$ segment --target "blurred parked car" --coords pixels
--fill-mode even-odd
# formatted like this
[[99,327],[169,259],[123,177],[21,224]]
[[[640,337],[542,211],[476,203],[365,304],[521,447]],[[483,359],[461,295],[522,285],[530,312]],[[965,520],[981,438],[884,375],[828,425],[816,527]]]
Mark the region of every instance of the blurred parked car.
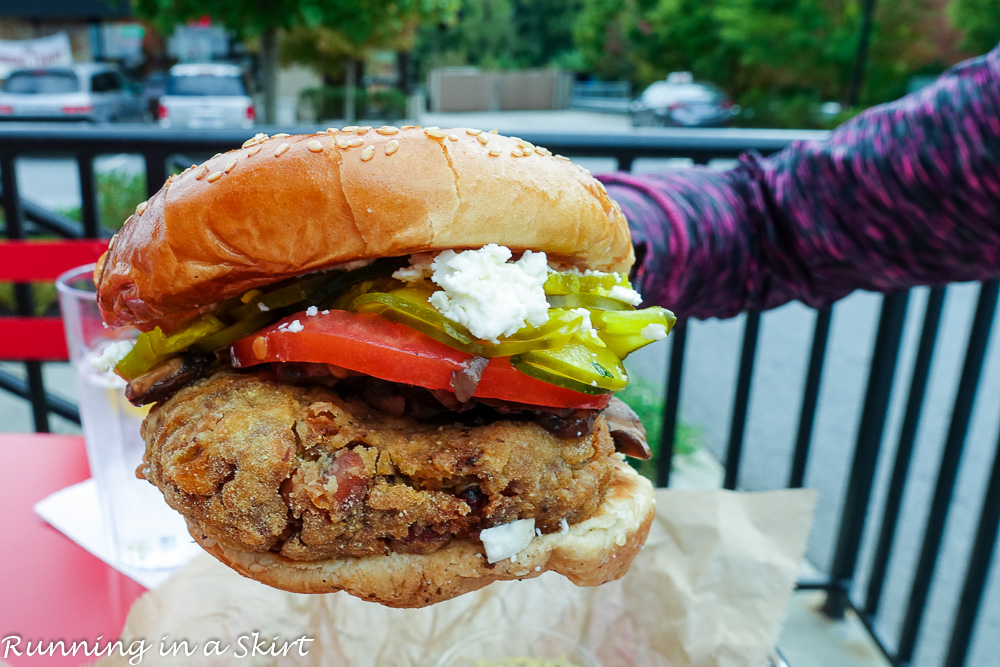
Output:
[[161,126],[168,127],[200,128],[250,127],[256,119],[256,112],[241,69],[237,65],[221,64],[187,64],[171,67],[164,95],[160,98],[157,115]]
[[165,71],[157,71],[148,75],[142,82],[142,91],[143,107],[148,113],[150,119],[157,118],[160,98],[164,95],[169,77],[169,73]]
[[144,111],[137,86],[112,65],[97,63],[81,63],[73,66],[14,70],[0,87],[0,120],[71,120],[96,122],[143,121]]
[[694,81],[689,72],[676,72],[668,76],[666,80],[653,83],[629,106],[633,126],[720,127],[727,125],[741,111],[720,88],[710,83]]

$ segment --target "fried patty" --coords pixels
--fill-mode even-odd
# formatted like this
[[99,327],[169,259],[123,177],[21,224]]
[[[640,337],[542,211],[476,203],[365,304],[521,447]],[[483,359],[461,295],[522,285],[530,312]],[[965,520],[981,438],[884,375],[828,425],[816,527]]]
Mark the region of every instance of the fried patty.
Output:
[[572,525],[592,515],[603,502],[612,474],[614,446],[604,416],[597,416],[592,433],[580,438],[558,438],[532,421],[504,419],[429,422],[386,414],[346,391],[279,383],[269,375],[223,371],[189,385],[168,400],[155,405],[141,427],[147,448],[139,473],[161,489],[169,505],[183,514],[194,530],[230,546],[251,551],[271,551],[296,560],[375,555],[392,551],[430,553],[455,539],[477,535],[481,529],[531,517],[543,534],[559,530],[563,518]]

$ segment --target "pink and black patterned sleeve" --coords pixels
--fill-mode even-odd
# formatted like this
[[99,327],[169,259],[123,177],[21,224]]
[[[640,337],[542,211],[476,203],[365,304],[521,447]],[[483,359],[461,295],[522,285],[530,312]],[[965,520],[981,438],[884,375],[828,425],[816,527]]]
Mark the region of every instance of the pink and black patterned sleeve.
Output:
[[768,309],[796,299],[817,307],[830,303],[857,289],[888,291],[915,285],[986,279],[1000,276],[1000,48],[950,69],[932,85],[898,101],[871,109],[836,129],[826,141],[797,143],[768,159],[745,155],[737,167],[723,172],[700,168],[644,175],[614,174],[600,176],[631,222],[638,260],[634,279],[648,303],[670,307],[682,317],[730,317],[749,309]]

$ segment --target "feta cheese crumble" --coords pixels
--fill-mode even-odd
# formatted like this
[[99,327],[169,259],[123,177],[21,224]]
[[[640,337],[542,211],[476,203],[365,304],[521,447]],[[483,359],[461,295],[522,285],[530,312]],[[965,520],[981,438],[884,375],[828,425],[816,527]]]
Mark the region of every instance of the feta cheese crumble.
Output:
[[511,557],[516,563],[516,556],[528,546],[535,535],[535,524],[534,519],[522,519],[498,526],[482,530],[479,537],[485,547],[488,563],[494,563]]
[[609,291],[609,297],[629,304],[638,307],[642,301],[641,295],[636,290],[620,285],[614,285]]
[[590,311],[586,308],[576,308],[569,311],[582,317],[582,321],[579,333],[582,335],[588,335],[594,338],[599,338],[598,333],[592,322]]
[[287,328],[287,331],[294,333],[302,331],[304,327],[298,319],[291,321]]
[[264,312],[268,312],[270,310],[268,306],[267,306],[262,302],[258,302],[257,305],[260,311]]
[[316,316],[319,312],[317,307],[315,306],[310,306],[310,307],[306,309],[306,315],[310,317]]
[[640,336],[648,340],[663,340],[667,335],[666,325],[658,323],[651,323],[643,327],[640,331]]
[[424,253],[412,254],[410,260],[410,266],[401,268],[393,273],[392,277],[403,282],[416,282],[431,276],[432,272],[431,265],[434,259],[432,255]]
[[134,346],[134,341],[123,340],[113,343],[104,348],[100,356],[91,359],[89,363],[92,368],[102,372],[110,372],[131,351]]
[[443,289],[432,294],[429,301],[442,315],[467,327],[474,336],[499,345],[499,336],[509,336],[526,325],[540,326],[548,320],[548,304],[543,287],[548,274],[545,252],[526,251],[518,261],[509,262],[513,254],[508,248],[490,243],[481,249],[458,252],[447,250],[439,254],[431,264],[432,271],[431,280]]

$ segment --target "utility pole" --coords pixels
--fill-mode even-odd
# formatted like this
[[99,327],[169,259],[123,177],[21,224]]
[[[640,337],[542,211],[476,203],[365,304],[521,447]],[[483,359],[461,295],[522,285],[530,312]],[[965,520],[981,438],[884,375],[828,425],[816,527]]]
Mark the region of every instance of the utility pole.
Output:
[[857,106],[864,78],[868,55],[869,45],[873,24],[873,17],[876,0],[865,0],[856,55],[850,82],[844,96],[844,103],[848,106]]

